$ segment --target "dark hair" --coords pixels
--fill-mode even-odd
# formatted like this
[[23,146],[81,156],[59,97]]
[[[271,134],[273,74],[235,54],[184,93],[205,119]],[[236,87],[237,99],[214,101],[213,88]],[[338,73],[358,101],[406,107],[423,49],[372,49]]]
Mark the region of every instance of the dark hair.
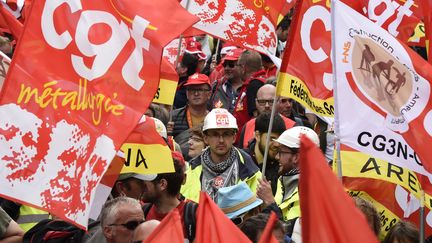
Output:
[[[259,131],[262,135],[262,133],[267,133],[268,131],[269,124],[270,122],[271,114],[267,112],[261,114],[256,118],[255,125],[255,131]],[[279,114],[275,114],[274,120],[273,122],[272,133],[282,134],[286,129],[285,123],[284,122],[282,118]]]
[[385,243],[392,243],[396,240],[400,243],[418,243],[419,241],[419,231],[415,225],[409,222],[405,221],[399,221],[391,228],[382,242]]
[[177,196],[179,193],[185,176],[184,173],[183,167],[184,165],[178,159],[174,158],[173,159],[175,171],[176,172],[168,173],[162,173],[158,174],[156,178],[152,181],[155,184],[161,180],[164,179],[166,180],[168,185],[167,188],[167,193],[171,196]]
[[197,125],[192,127],[191,129],[190,127],[190,136],[194,135],[200,137],[202,140],[204,136],[202,131],[203,127],[202,123],[201,125]]
[[181,61],[181,65],[186,68],[187,68],[187,76],[189,76],[195,73],[197,69],[199,59],[197,55],[185,52]]
[[[244,222],[241,226],[241,230],[253,243],[257,243],[260,239],[257,239],[258,234],[264,230],[268,220],[269,220],[269,214],[261,213],[258,214],[247,219]],[[273,230],[281,230],[285,235],[285,231],[282,223],[278,220],[274,225]]]
[[376,209],[372,203],[362,198],[358,197],[353,197],[353,199],[355,203],[357,208],[359,208],[366,217],[366,218],[371,229],[372,229],[376,236],[378,236],[380,232],[381,226],[380,218],[378,213]]

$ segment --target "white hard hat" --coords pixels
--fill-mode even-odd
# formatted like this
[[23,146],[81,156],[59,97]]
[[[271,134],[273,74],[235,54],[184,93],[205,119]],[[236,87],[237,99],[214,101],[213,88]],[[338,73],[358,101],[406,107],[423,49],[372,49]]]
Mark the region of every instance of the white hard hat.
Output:
[[215,108],[207,114],[204,120],[203,128],[203,132],[204,131],[211,129],[233,129],[238,130],[237,122],[235,117],[229,112],[225,109],[221,108]]
[[318,146],[319,146],[319,138],[315,131],[307,127],[301,126],[295,126],[283,132],[278,138],[278,139],[273,140],[275,141],[290,148],[299,148],[300,146],[300,135],[303,134],[305,135],[313,142]]

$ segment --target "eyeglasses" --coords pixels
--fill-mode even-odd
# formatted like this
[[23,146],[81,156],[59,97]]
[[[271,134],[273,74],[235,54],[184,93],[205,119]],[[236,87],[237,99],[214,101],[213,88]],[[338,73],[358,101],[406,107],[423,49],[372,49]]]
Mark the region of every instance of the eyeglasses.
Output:
[[200,88],[187,88],[187,90],[186,88],[187,92],[196,93],[194,92],[201,93],[210,91],[210,89]]
[[263,106],[267,104],[268,103],[270,105],[272,105],[274,100],[272,99],[267,99],[269,100],[263,99],[256,99],[256,100],[258,104]]
[[138,221],[136,220],[132,220],[134,221],[129,221],[123,224],[110,224],[107,226],[122,226],[129,230],[133,231],[134,230],[139,226],[137,225],[139,225],[145,221],[143,220]]
[[208,136],[211,138],[218,138],[222,137],[224,139],[230,138],[230,137],[234,136],[235,133],[231,132],[227,132],[221,133],[223,134],[209,132],[207,135]]
[[236,63],[234,62],[224,61],[223,66],[224,68],[229,67],[230,68],[234,68],[236,65]]
[[203,139],[197,137],[193,137],[193,136],[189,138],[191,140],[195,142],[203,142]]

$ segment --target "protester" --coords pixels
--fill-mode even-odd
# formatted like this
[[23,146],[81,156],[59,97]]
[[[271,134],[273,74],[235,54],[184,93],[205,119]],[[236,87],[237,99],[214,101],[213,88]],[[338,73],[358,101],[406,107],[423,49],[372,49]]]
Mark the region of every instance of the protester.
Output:
[[254,135],[253,139],[249,143],[247,149],[245,150],[253,159],[262,172],[263,167],[263,163],[266,141],[267,143],[267,136],[270,136],[270,141],[268,153],[267,162],[265,173],[266,179],[271,182],[272,189],[273,195],[275,195],[279,176],[279,164],[275,157],[278,152],[279,148],[279,144],[275,140],[287,129],[284,122],[280,115],[276,114],[273,121],[272,131],[271,134],[268,134],[268,129],[270,121],[271,114],[267,113],[264,113],[259,115],[256,119],[255,124]]
[[117,198],[110,200],[106,202],[102,209],[100,221],[103,230],[103,234],[105,238],[107,243],[118,243],[131,242],[133,235],[134,231],[144,220],[144,215],[140,204],[138,200],[132,198],[126,197],[117,197]]
[[155,220],[146,220],[146,221],[140,224],[135,230],[133,234],[133,238],[132,243],[141,243],[146,240],[155,229],[159,226],[160,222],[161,221]]
[[240,89],[234,110],[234,116],[236,117],[238,126],[240,131],[246,122],[252,118],[257,116],[256,99],[258,89],[266,83],[265,76],[265,71],[263,70],[261,57],[260,54],[254,51],[246,50],[241,55],[238,61],[237,60],[237,64],[241,69],[241,77],[244,82],[243,83]]
[[[276,91],[276,87],[270,84],[266,84],[259,88],[258,90],[256,99],[255,103],[256,103],[257,112],[258,116],[264,113],[271,113],[271,111]],[[248,147],[248,143],[254,138],[255,127],[256,119],[250,119],[245,125],[241,131],[241,134],[238,143],[238,147],[245,149]],[[292,120],[288,118],[281,116],[285,124],[286,129],[293,127],[296,123]]]
[[290,16],[288,15],[286,15],[279,23],[277,26],[276,31],[276,32],[278,39],[277,53],[280,58],[281,56],[282,58],[285,47],[286,40],[287,42],[289,28],[291,24]]
[[282,133],[276,141],[280,144],[279,150],[275,158],[279,161],[279,176],[280,174],[279,183],[275,197],[273,197],[272,190],[270,182],[265,179],[259,181],[257,192],[258,197],[262,199],[266,205],[274,204],[276,202],[282,211],[283,219],[285,221],[292,220],[296,220],[296,218],[300,217],[300,208],[298,188],[299,178],[299,159],[300,141],[300,137],[303,133],[306,136],[318,146],[319,144],[319,139],[317,134],[312,129],[301,126],[298,126],[291,128]]
[[262,200],[256,197],[256,196],[250,189],[245,182],[239,182],[241,183],[232,186],[221,188],[218,191],[217,204],[224,213],[237,225],[242,225],[243,221],[252,216],[260,212],[259,207],[263,202]]
[[308,127],[313,128],[313,127],[306,116],[297,112],[297,111],[296,107],[301,106],[300,104],[296,102],[292,99],[287,97],[280,96],[277,100],[277,110],[281,115],[294,121],[295,121],[296,125],[300,126],[304,126]]
[[239,48],[231,50],[224,59],[222,64],[224,68],[224,75],[213,84],[213,93],[211,98],[210,103],[213,108],[223,108],[227,109],[231,114],[234,110],[234,107],[238,93],[239,89],[242,85],[243,81],[241,78],[241,67],[237,63],[240,56],[244,50]]
[[362,198],[358,197],[353,197],[355,204],[361,211],[364,214],[371,229],[375,234],[378,237],[380,233],[381,227],[380,215],[378,213],[376,209],[372,203]]
[[202,132],[202,126],[195,126],[191,128],[190,133],[190,137],[188,142],[189,144],[189,148],[188,155],[190,158],[194,158],[200,155],[204,149],[205,149],[206,145],[204,141],[204,136]]
[[146,220],[150,220],[154,219],[160,221],[162,221],[173,209],[177,208],[181,216],[182,220],[184,235],[191,243],[195,237],[195,212],[198,205],[194,202],[180,199],[180,190],[185,178],[184,170],[185,162],[181,154],[177,152],[172,152],[173,157],[175,172],[171,173],[164,173],[151,175],[145,182],[142,197],[145,203],[143,206],[143,210]]
[[11,219],[11,218],[0,206],[0,243],[17,243],[22,242],[24,232],[15,221]]
[[184,107],[187,103],[186,91],[186,87],[184,85],[190,76],[197,72],[199,58],[196,55],[185,52],[176,68],[176,70],[179,76],[179,81],[177,86],[177,90],[175,96],[173,106],[174,109]]
[[[260,213],[247,219],[243,223],[240,228],[245,235],[254,243],[258,243],[264,230],[269,219],[269,214]],[[272,234],[280,243],[289,242],[289,237],[286,237],[284,227],[281,221],[277,220],[274,226]]]
[[413,224],[407,221],[399,221],[391,227],[391,228],[382,242],[383,243],[416,243],[420,242],[419,233],[419,231],[417,227]]
[[144,181],[147,177],[144,175],[133,173],[123,173],[121,174],[120,174],[117,180],[114,185],[113,189],[111,193],[114,198],[122,196],[130,197],[139,200],[141,199],[141,197],[144,185]]
[[202,124],[205,117],[208,112],[207,106],[211,95],[211,90],[209,78],[203,74],[196,73],[191,75],[184,86],[186,87],[187,103],[184,107],[171,111],[172,122],[169,122],[168,131],[172,131],[173,138],[181,147],[183,156],[188,159],[188,140],[190,136],[190,128],[197,126]]
[[200,155],[189,162],[189,167],[187,171],[187,179],[181,190],[181,192],[185,197],[194,201],[198,202],[200,191],[205,191],[215,201],[217,201],[217,191],[221,188],[237,184],[242,181],[246,182],[253,192],[256,192],[257,181],[261,174],[258,167],[254,163],[251,157],[243,151],[234,147],[233,145],[238,128],[235,117],[225,109],[215,108],[205,117],[203,128],[204,137],[204,141],[208,146]]

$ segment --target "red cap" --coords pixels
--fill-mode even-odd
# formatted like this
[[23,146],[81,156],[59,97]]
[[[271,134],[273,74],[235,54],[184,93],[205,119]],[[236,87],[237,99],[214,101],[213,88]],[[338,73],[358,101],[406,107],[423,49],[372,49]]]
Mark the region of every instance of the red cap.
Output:
[[205,60],[206,58],[206,56],[204,52],[202,52],[202,50],[201,43],[192,39],[187,42],[186,50],[185,51],[191,54],[197,54],[198,56],[201,60]]
[[210,80],[208,76],[204,74],[198,73],[194,73],[196,74],[191,75],[187,81],[184,86],[193,85],[206,84],[210,86],[211,88]]
[[235,61],[239,59],[244,50],[240,48],[239,48],[232,50],[228,52],[224,58],[224,60],[230,60]]

